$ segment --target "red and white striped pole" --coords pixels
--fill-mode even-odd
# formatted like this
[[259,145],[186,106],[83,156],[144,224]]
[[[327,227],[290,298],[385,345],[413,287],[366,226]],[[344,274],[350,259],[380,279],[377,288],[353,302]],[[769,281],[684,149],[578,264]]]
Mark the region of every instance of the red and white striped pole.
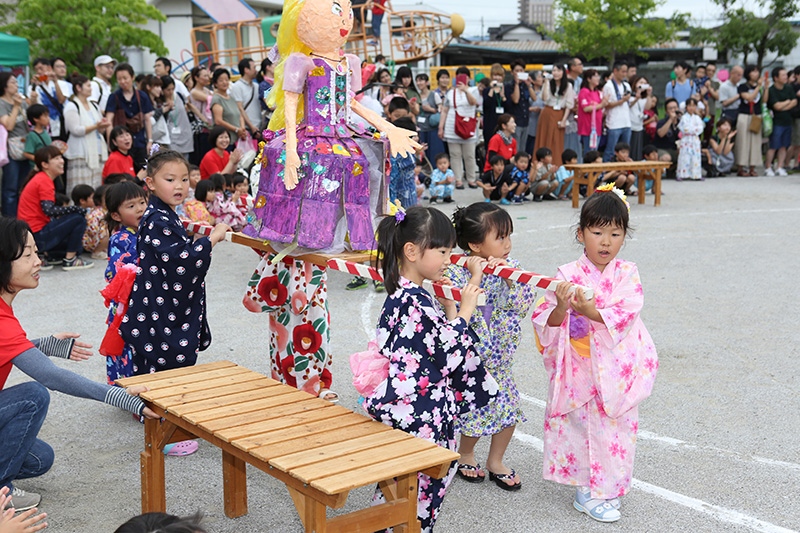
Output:
[[[328,267],[332,269],[345,272],[377,281],[384,281],[381,271],[370,266],[340,259],[332,258],[327,263]],[[436,296],[450,300],[461,301],[461,290],[455,287],[425,280],[423,286]],[[485,294],[480,294],[478,298],[478,305],[485,305],[486,301]]]
[[[536,273],[501,265],[493,268],[488,265],[482,270],[486,274],[495,275],[505,279],[521,283],[532,285],[539,288],[551,291],[555,291],[559,283],[563,281],[541,275]],[[460,254],[451,254],[451,262],[460,266],[466,266],[468,257]],[[593,296],[593,292],[592,288],[582,287],[585,297],[590,300]]]

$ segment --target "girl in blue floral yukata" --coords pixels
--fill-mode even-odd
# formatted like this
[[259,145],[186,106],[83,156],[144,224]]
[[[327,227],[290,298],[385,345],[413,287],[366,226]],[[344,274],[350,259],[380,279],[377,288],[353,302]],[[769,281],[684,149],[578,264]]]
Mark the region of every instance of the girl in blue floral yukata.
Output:
[[[379,354],[388,359],[388,375],[365,399],[364,406],[372,417],[381,422],[452,450],[456,450],[455,427],[457,416],[485,406],[497,392],[497,383],[486,371],[474,349],[479,340],[469,323],[481,290],[477,285],[468,285],[462,291],[461,310],[456,309],[456,302],[434,298],[421,286],[424,280],[441,280],[457,237],[452,224],[439,210],[413,206],[404,214],[401,210],[393,217],[385,217],[378,226],[378,252],[388,294],[379,319],[376,342]],[[418,515],[423,533],[432,531],[447,488],[456,473],[455,461],[444,479],[434,479],[419,473]],[[382,495],[376,490],[376,502],[382,501]]]
[[506,265],[516,268],[521,267],[517,261],[509,258],[513,221],[506,211],[494,204],[481,202],[457,210],[453,217],[459,245],[469,256],[466,266],[449,265],[445,275],[458,287],[479,286],[486,295],[486,305],[478,307],[471,315],[470,324],[480,340],[475,346],[475,350],[499,385],[499,391],[495,400],[483,408],[459,416],[457,429],[461,434],[459,451],[461,458],[458,468],[459,477],[474,484],[484,481],[485,473],[475,458],[474,449],[481,436],[492,436],[486,464],[490,479],[503,489],[510,491],[520,490],[522,484],[515,472],[503,463],[503,457],[517,424],[526,421],[520,406],[520,398],[512,373],[513,359],[521,338],[520,322],[528,312],[534,300],[534,292],[530,285],[514,282],[492,275],[483,275],[482,270],[487,264],[493,266]]

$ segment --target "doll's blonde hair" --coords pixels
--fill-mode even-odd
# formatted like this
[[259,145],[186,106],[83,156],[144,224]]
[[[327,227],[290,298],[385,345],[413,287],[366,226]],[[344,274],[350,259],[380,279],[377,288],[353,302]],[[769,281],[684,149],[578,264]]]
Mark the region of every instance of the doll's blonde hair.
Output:
[[[291,54],[296,53],[311,54],[311,49],[304,44],[297,33],[298,20],[305,0],[288,0],[284,5],[283,13],[279,27],[277,38],[278,53],[280,58],[274,72],[274,84],[267,101],[268,105],[275,110],[268,126],[269,130],[277,131],[285,127],[285,93],[283,89],[283,84],[286,62]],[[296,120],[299,122],[303,116],[304,110],[304,101],[302,97],[298,100]]]

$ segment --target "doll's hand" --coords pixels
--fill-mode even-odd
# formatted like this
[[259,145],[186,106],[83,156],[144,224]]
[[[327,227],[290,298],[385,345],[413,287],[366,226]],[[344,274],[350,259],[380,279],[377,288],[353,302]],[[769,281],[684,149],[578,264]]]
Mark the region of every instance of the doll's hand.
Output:
[[[411,138],[416,135],[416,132],[392,126],[385,131],[389,142],[391,154],[394,156],[402,155],[400,156],[412,155],[416,150],[420,149],[420,145]],[[287,168],[288,166],[288,149],[287,151]]]
[[297,185],[299,181],[297,172],[301,162],[296,150],[297,149],[291,150],[287,147],[286,152],[286,161],[284,169],[284,177],[283,179],[286,190],[293,190]]

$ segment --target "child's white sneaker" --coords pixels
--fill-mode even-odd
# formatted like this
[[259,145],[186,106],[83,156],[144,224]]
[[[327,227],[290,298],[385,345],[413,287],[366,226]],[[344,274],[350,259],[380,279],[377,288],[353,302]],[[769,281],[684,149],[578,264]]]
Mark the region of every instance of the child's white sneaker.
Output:
[[581,487],[576,490],[576,495],[573,504],[574,508],[579,511],[586,514],[595,520],[606,523],[615,522],[621,518],[621,512],[611,503],[615,499],[618,506],[620,501],[616,498],[612,500],[595,499],[591,499],[591,494],[589,488]]
[[774,177],[775,175],[775,173],[772,168],[767,168],[765,171],[765,176],[768,177]]
[[784,168],[780,167],[782,168],[778,168],[776,172],[777,176],[786,176],[788,175],[787,171]]

